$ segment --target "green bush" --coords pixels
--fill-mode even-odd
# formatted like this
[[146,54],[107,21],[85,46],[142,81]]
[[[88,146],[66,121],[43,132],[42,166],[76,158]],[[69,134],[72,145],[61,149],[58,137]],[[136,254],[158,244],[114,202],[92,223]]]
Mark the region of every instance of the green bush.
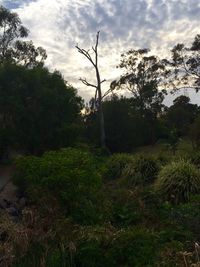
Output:
[[81,151],[77,149],[68,148],[63,150],[45,153],[42,157],[25,157],[16,161],[16,170],[14,176],[14,182],[22,189],[26,191],[34,187],[42,187],[45,195],[45,190],[49,190],[60,202],[64,206],[66,210],[76,221],[89,223],[99,218],[103,214],[97,210],[103,205],[101,198],[101,186],[102,184],[100,175],[96,172],[96,162],[90,153],[85,151]]
[[183,160],[179,160],[179,161],[166,165],[160,172],[157,180],[155,184],[155,189],[157,193],[159,193],[162,198],[175,204],[179,204],[180,203],[189,201],[191,194],[195,194],[200,192],[200,174],[198,169],[194,165],[187,161]]
[[200,168],[200,152],[195,152],[197,153],[193,153],[191,157],[191,162],[199,168]]
[[89,235],[82,239],[80,243],[77,247],[77,252],[75,255],[75,260],[76,266],[85,267],[110,267],[127,266],[142,267],[146,266],[151,267],[155,266],[155,262],[159,249],[157,249],[158,240],[158,236],[154,233],[151,232],[146,229],[139,229],[127,228],[119,230],[107,228],[100,236],[92,232],[88,233]]
[[158,250],[158,238],[156,234],[151,232],[146,229],[133,229],[129,228],[131,229],[121,230],[116,237],[112,242],[110,251],[113,261],[113,266],[135,266],[133,267],[155,266],[155,261],[157,256]]
[[106,179],[114,179],[121,178],[122,173],[125,167],[128,163],[132,162],[133,158],[131,155],[123,153],[119,154],[114,154],[108,158],[107,162],[105,167],[104,176]]
[[155,158],[142,156],[138,156],[134,158],[134,160],[130,163],[126,164],[125,168],[124,168],[122,176],[124,176],[123,177],[129,185],[131,185],[148,184],[154,181],[159,170],[159,167],[157,162]]
[[113,195],[109,196],[111,199],[112,206],[111,207],[112,210],[111,215],[111,220],[112,224],[118,227],[126,227],[130,225],[134,225],[142,222],[142,211],[140,207],[139,199],[130,191],[124,188],[120,188],[120,189],[115,188],[111,194]]
[[109,263],[109,258],[106,257],[106,249],[104,248],[102,243],[97,240],[93,239],[95,240],[85,240],[87,241],[81,243],[75,256],[75,266],[86,267],[112,267],[112,265],[110,261]]
[[170,219],[175,221],[177,224],[182,226],[185,232],[188,231],[190,231],[193,235],[196,240],[199,240],[200,238],[199,228],[200,220],[200,196],[198,195],[191,197],[191,199],[188,203],[184,203],[179,205],[175,207],[171,210]]

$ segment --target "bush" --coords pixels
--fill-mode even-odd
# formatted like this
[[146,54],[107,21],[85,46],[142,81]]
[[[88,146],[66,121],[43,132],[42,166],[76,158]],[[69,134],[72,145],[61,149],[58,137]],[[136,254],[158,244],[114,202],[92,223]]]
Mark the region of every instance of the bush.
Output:
[[184,232],[189,231],[192,233],[195,239],[196,240],[200,240],[199,226],[200,222],[200,196],[198,195],[191,197],[191,199],[188,203],[184,203],[177,206],[173,209],[171,210],[170,219],[175,221],[177,224],[182,226],[184,230]]
[[112,225],[119,227],[126,227],[130,225],[134,225],[142,222],[142,212],[140,204],[140,201],[137,195],[133,194],[134,193],[129,190],[125,188],[119,188],[121,189],[114,188],[113,192],[110,192],[109,198],[111,198],[111,202],[112,204],[111,208],[112,210],[111,215],[111,219]]
[[121,230],[113,241],[112,243],[112,247],[110,251],[113,261],[113,266],[135,266],[133,267],[155,266],[155,261],[157,256],[158,250],[158,239],[157,235],[145,229],[128,229],[126,230]]
[[111,156],[109,158],[106,164],[105,168],[104,177],[108,179],[115,179],[120,178],[125,167],[128,163],[132,162],[133,158],[131,155],[123,153],[119,154],[114,154]]
[[178,162],[173,162],[165,166],[160,172],[157,180],[155,184],[155,189],[157,193],[159,193],[162,198],[175,204],[179,204],[180,203],[189,201],[191,194],[195,194],[200,192],[200,174],[198,170],[194,165],[187,161],[183,160],[179,160]]
[[195,152],[197,153],[192,154],[191,158],[191,162],[199,168],[200,168],[200,152]]
[[124,169],[123,171],[123,175],[122,175],[124,178],[128,183],[129,184],[135,186],[133,185],[144,184],[148,184],[154,181],[159,170],[159,167],[155,159],[150,157],[141,156],[137,156],[132,162],[127,164]]
[[158,241],[157,235],[151,232],[146,229],[133,229],[131,228],[118,230],[114,229],[107,228],[100,236],[90,231],[89,236],[85,237],[80,243],[77,248],[77,252],[75,256],[75,260],[76,266],[87,267],[105,267],[131,266],[140,267],[149,266],[154,266],[155,260],[158,253],[157,245]]
[[96,169],[96,162],[90,153],[81,151],[77,149],[68,148],[58,151],[45,153],[42,157],[25,157],[16,161],[16,169],[14,177],[14,182],[22,189],[26,191],[30,190],[30,188],[39,187],[43,188],[44,195],[46,190],[49,190],[60,202],[64,206],[66,211],[77,221],[89,223],[102,216],[101,212],[98,212],[98,207],[102,206],[100,191],[101,187],[101,178]]

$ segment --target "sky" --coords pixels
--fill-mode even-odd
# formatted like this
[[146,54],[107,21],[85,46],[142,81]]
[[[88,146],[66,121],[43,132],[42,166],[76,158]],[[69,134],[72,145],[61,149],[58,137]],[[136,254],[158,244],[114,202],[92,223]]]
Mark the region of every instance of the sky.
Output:
[[[90,82],[95,83],[95,74],[93,69],[89,62],[74,48],[77,44],[82,48],[89,49],[95,44],[96,32],[100,30],[99,51],[99,66],[102,79],[108,80],[103,85],[103,90],[108,90],[110,82],[122,75],[122,70],[116,68],[120,61],[120,55],[130,49],[149,48],[154,52],[162,56],[167,54],[173,47],[176,43],[180,42],[188,44],[193,40],[196,34],[200,33],[199,27],[200,9],[200,0],[0,0],[0,4],[18,13],[23,23],[30,31],[29,38],[32,39],[36,46],[41,46],[46,49],[48,56],[46,64],[52,71],[56,69],[60,71],[68,82],[78,89],[78,92],[84,99],[89,100],[94,94],[94,88],[87,87],[79,82],[80,77],[86,78]],[[194,93],[189,95],[194,102],[198,102],[197,95]],[[171,104],[173,97],[169,96],[166,101]]]

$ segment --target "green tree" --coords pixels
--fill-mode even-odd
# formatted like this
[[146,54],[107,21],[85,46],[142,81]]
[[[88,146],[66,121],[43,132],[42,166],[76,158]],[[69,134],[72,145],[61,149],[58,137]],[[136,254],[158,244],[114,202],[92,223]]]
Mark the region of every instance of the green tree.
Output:
[[147,54],[151,51],[147,49],[141,49],[137,50],[131,50],[124,54],[122,54],[122,59],[120,64],[118,67],[123,69],[125,72],[118,81],[113,81],[111,84],[111,88],[126,89],[131,93],[139,112],[144,116],[149,114],[149,110],[151,113],[154,117],[158,115],[161,111],[163,106],[162,103],[164,99],[164,95],[166,94],[166,90],[158,90],[160,86],[164,83],[165,71],[165,66],[162,61],[155,56]]
[[190,128],[189,135],[193,144],[194,147],[198,149],[199,149],[200,145],[200,116],[197,116],[194,122],[191,126]]
[[4,147],[3,150],[10,148],[20,150],[31,153],[40,153],[46,150],[72,145],[80,131],[80,111],[83,105],[82,99],[78,97],[75,89],[64,81],[61,75],[57,72],[51,73],[46,69],[42,67],[35,67],[29,70],[23,66],[18,66],[14,64],[7,63],[0,65],[0,131],[1,143]]
[[150,50],[146,49],[141,49],[137,50],[131,50],[124,54],[122,54],[122,59],[120,64],[118,67],[123,69],[124,73],[118,81],[113,81],[111,84],[111,88],[123,89],[127,90],[131,93],[132,97],[132,102],[134,107],[140,115],[141,117],[145,119],[148,124],[147,128],[152,130],[151,131],[150,143],[154,143],[156,140],[157,118],[161,113],[164,107],[162,103],[164,99],[164,95],[166,94],[166,90],[161,90],[161,86],[164,85],[165,69],[165,64],[154,55],[149,55]]
[[198,113],[198,106],[190,103],[190,98],[186,96],[182,95],[181,95],[174,100],[172,106],[168,108],[166,115],[166,119],[168,127],[172,129],[175,129],[179,137],[187,135],[191,124],[193,123]]
[[7,9],[0,5],[0,63],[7,61],[14,62],[18,64],[21,64],[27,67],[31,67],[39,65],[43,63],[47,56],[45,50],[41,47],[37,47],[37,48],[33,45],[32,41],[25,41],[21,38],[26,38],[28,35],[28,29],[23,26],[19,17],[18,14],[11,12]]
[[169,85],[172,86],[172,84],[175,90],[182,88],[190,89],[194,89],[199,92],[200,86],[200,67],[199,69],[200,63],[200,36],[199,34],[195,36],[194,40],[190,46],[186,46],[186,45],[182,43],[177,43],[172,50],[172,57],[171,59],[166,61],[166,62],[168,66],[168,77]]
[[113,152],[131,152],[134,148],[145,144],[148,138],[148,131],[144,130],[147,126],[146,120],[138,114],[137,110],[132,103],[133,99],[132,98],[118,97],[115,95],[106,99],[103,103],[103,108],[105,119],[106,142],[109,149]]

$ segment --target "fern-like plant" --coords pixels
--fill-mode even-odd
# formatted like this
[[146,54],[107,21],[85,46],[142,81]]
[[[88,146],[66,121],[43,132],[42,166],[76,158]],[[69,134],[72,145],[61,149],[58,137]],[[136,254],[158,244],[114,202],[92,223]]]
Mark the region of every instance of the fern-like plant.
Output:
[[157,193],[159,193],[162,198],[172,203],[177,204],[189,201],[191,193],[192,194],[200,193],[200,173],[198,169],[194,165],[187,161],[183,160],[179,160],[179,161],[166,165],[160,172],[157,180],[155,184],[155,189]]

